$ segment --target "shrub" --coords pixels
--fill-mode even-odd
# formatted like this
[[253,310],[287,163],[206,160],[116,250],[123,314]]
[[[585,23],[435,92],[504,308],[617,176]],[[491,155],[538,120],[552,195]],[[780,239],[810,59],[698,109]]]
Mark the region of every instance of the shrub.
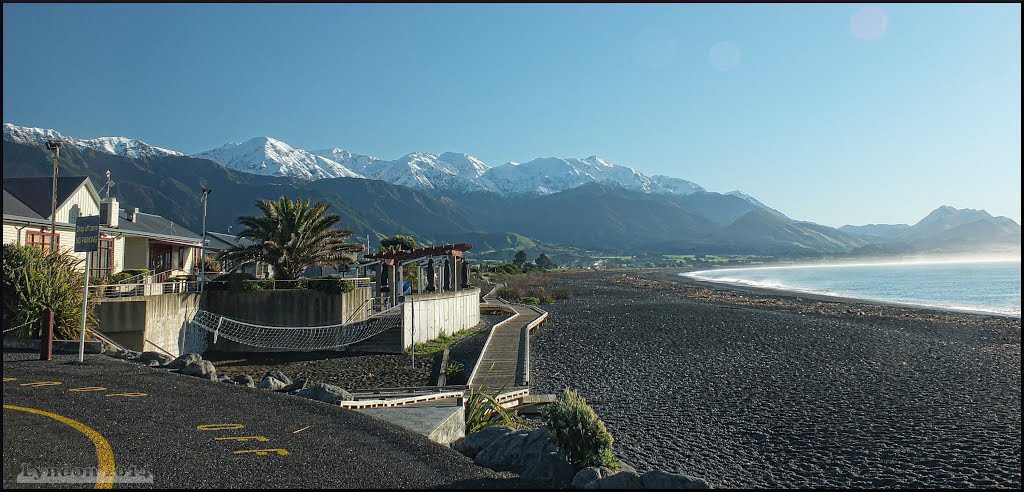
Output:
[[478,431],[486,427],[502,425],[514,428],[527,428],[525,421],[516,412],[506,409],[496,400],[495,396],[482,391],[470,389],[466,394],[465,414],[466,418],[466,434]]
[[272,281],[265,281],[255,282],[256,278],[254,275],[243,272],[234,272],[222,275],[215,281],[208,282],[206,286],[207,290],[227,290],[235,292],[258,291],[272,288]]
[[140,275],[146,275],[150,274],[150,269],[128,269],[114,274],[109,277],[109,283],[113,284],[125,282]]
[[504,299],[508,300],[512,302],[519,302],[522,298],[524,294],[523,290],[517,287],[504,286],[497,289],[497,296]]
[[536,305],[541,304],[541,299],[537,297],[528,296],[521,298],[521,302],[524,304],[532,305]]
[[542,411],[542,417],[554,441],[565,450],[570,461],[580,467],[597,466],[605,466],[614,470],[619,469],[619,461],[615,458],[612,446],[614,439],[594,411],[575,390],[566,389],[555,402]]
[[[56,318],[55,337],[62,339],[78,339],[82,313],[82,302],[85,276],[78,269],[83,261],[68,253],[60,251],[44,253],[39,247],[3,244],[3,326],[4,330],[30,323],[16,332],[19,337],[34,338],[41,336],[41,323],[36,322],[47,308],[54,309]],[[92,304],[86,308],[86,328],[94,326],[96,322]]]
[[300,288],[315,290],[331,294],[340,294],[350,292],[355,288],[352,282],[339,275],[330,275],[326,276],[313,278],[304,278],[297,282],[297,287]]
[[447,384],[452,385],[463,384],[465,376],[464,365],[460,363],[449,363],[445,370]]

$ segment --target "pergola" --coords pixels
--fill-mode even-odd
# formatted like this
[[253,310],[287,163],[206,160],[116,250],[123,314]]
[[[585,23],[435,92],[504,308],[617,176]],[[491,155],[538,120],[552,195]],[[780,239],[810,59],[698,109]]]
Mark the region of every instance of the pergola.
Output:
[[469,271],[464,254],[473,247],[468,243],[457,243],[422,247],[407,251],[380,252],[367,254],[364,258],[372,261],[363,265],[367,267],[379,263],[377,289],[379,294],[389,294],[390,304],[395,306],[401,293],[399,284],[403,279],[405,265],[414,264],[419,269],[417,294],[427,293],[453,291],[470,287],[469,280]]

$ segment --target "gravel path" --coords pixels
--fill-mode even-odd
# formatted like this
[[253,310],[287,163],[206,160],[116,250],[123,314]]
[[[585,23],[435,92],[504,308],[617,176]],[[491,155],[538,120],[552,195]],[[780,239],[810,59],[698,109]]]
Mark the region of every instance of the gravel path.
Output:
[[621,273],[600,272],[559,281],[574,289],[574,299],[545,307],[552,314],[547,324],[534,334],[531,354],[533,391],[552,394],[566,387],[579,388],[614,434],[618,454],[642,472],[655,467],[702,478],[717,487],[1019,487],[1021,483],[1021,397],[1020,320],[946,314],[901,308],[893,315],[861,316],[864,306],[843,307],[834,314],[814,310],[814,301],[791,300],[786,308],[758,307],[750,295],[727,294],[740,300],[729,304],[713,297],[693,299],[691,290],[649,283],[639,288]]
[[[422,357],[417,355],[414,368],[409,354],[377,354],[320,351],[316,352],[238,353],[208,352],[202,357],[213,362],[219,374],[231,376],[247,374],[259,382],[268,370],[281,371],[292,379],[303,378],[311,382],[324,382],[349,389],[385,388],[435,385],[437,371],[440,365],[441,353]],[[482,330],[480,334],[461,340],[452,347],[450,359],[458,361],[470,361],[466,366],[467,375],[477,358],[491,327],[506,316],[482,315],[480,323],[472,330]]]

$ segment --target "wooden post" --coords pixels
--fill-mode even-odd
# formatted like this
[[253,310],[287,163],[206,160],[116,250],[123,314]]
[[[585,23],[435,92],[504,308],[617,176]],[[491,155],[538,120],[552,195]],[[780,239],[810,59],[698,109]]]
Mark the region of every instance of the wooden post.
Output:
[[42,330],[40,344],[40,360],[48,361],[52,359],[52,345],[55,321],[55,314],[53,310],[49,308],[42,313],[40,320],[42,324]]

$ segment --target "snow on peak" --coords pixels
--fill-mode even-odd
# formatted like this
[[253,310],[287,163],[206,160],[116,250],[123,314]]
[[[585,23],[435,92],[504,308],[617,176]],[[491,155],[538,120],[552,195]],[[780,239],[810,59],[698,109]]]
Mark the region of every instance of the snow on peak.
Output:
[[17,126],[10,123],[4,123],[3,140],[30,145],[44,146],[48,140],[61,140],[63,144],[131,158],[158,157],[171,155],[178,156],[185,155],[179,152],[154,146],[140,140],[123,137],[100,137],[92,139],[80,139],[72,137],[65,137],[55,130],[47,129]]
[[466,192],[479,191],[497,191],[485,180],[480,178],[490,167],[476,158],[465,154],[447,153],[441,155],[419,152],[414,152],[393,161],[381,163],[369,177],[415,188]]
[[271,137],[256,137],[242,143],[230,143],[223,146],[193,155],[193,157],[208,159],[232,169],[255,174],[293,177],[310,180],[340,177],[363,177],[362,175],[327,157],[293,147],[286,143]]

